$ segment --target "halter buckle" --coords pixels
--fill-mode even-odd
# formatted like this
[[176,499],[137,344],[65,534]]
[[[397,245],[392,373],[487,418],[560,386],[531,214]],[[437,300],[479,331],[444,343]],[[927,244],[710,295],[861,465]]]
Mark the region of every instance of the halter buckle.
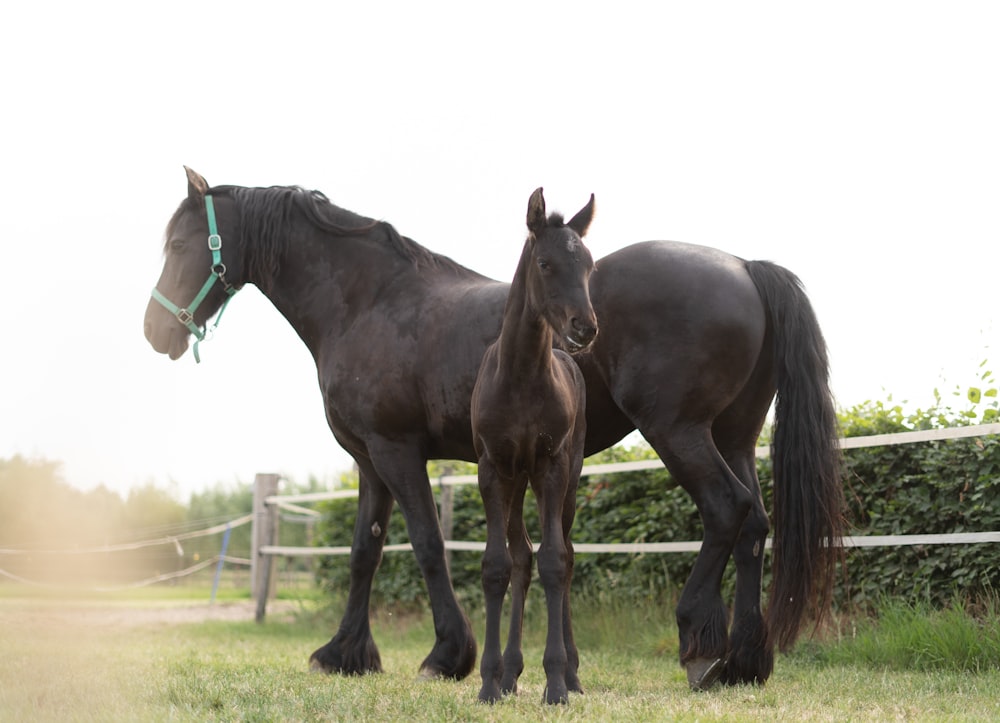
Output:
[[208,246],[209,250],[214,251],[221,250],[222,246],[222,241],[221,236],[217,233],[213,233],[208,236]]
[[177,311],[175,315],[179,322],[186,326],[192,323],[194,318],[192,314],[185,308],[182,308]]

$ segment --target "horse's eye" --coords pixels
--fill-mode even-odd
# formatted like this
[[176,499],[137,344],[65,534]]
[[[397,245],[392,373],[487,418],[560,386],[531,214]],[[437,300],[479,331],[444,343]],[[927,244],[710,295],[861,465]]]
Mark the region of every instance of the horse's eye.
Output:
[[172,252],[178,253],[183,251],[185,245],[183,239],[173,239],[168,242],[169,250]]
[[539,270],[546,271],[550,269],[550,263],[545,259],[538,259],[537,263]]

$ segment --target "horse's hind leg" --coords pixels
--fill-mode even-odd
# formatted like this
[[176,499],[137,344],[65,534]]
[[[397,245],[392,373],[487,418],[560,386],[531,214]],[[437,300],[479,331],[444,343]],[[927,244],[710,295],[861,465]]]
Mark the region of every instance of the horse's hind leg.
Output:
[[380,562],[393,501],[388,490],[367,465],[359,465],[360,476],[358,509],[350,558],[350,584],[346,610],[338,631],[329,642],[312,653],[310,660],[311,669],[328,673],[361,674],[381,671],[380,655],[372,636],[369,621],[369,603],[373,578]]
[[730,637],[730,647],[722,680],[725,684],[764,683],[773,670],[773,646],[761,608],[763,562],[769,523],[757,474],[755,451],[758,437],[774,395],[772,362],[765,343],[764,352],[742,392],[713,423],[713,434],[717,447],[732,470],[751,493],[752,505],[733,549],[736,577],[736,586]]
[[722,674],[728,647],[727,629],[728,613],[721,596],[721,582],[724,571],[752,502],[751,494],[730,469],[715,446],[709,431],[703,427],[685,427],[661,435],[651,434],[646,437],[680,484],[692,497],[700,513],[704,527],[703,542],[689,578],[684,587],[677,608],[681,664],[686,668],[690,687],[703,690],[715,683]]
[[733,552],[733,557],[736,568],[736,586],[732,627],[730,633],[730,648],[722,681],[727,684],[764,683],[773,670],[773,648],[761,610],[761,585],[765,543],[769,526],[757,476],[753,449],[746,452],[726,456],[730,466],[751,491],[754,498],[750,512],[743,524]]

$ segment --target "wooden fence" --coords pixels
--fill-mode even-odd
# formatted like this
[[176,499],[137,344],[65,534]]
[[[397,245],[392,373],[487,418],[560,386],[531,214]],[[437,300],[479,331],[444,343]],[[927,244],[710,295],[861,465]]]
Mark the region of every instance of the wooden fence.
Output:
[[[280,476],[273,474],[259,474],[255,479],[251,560],[256,561],[253,571],[253,592],[257,605],[257,621],[265,618],[267,599],[273,596],[274,572],[277,556],[349,555],[351,546],[317,547],[293,547],[277,545],[279,513],[282,509],[300,514],[319,516],[318,512],[302,505],[325,500],[356,497],[358,490],[341,490],[332,492],[277,495]],[[1000,434],[1000,423],[982,425],[846,438],[840,440],[841,448],[848,449],[983,436]],[[1000,542],[1000,530],[992,532],[871,536],[850,536],[842,538],[843,547],[888,547],[912,545],[938,545]],[[448,475],[431,480],[442,489],[440,517],[446,550],[483,551],[486,543],[475,541],[451,540],[452,499],[451,490],[454,486],[478,483],[475,475]],[[574,543],[575,553],[620,553],[625,554],[691,552],[700,550],[701,541],[680,541],[652,543]],[[585,465],[580,476],[586,476],[663,468],[662,462],[657,459],[618,463]],[[384,552],[413,550],[409,543],[384,546]],[[770,447],[758,447],[755,454],[759,459],[770,455]]]

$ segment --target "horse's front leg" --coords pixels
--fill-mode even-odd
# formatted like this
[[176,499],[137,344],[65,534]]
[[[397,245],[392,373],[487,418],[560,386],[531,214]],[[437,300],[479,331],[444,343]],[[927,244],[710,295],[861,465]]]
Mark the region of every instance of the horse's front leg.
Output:
[[500,631],[503,602],[510,582],[512,562],[505,540],[509,505],[506,501],[501,481],[494,467],[485,455],[480,458],[478,467],[479,487],[483,501],[487,528],[487,541],[482,561],[481,574],[486,613],[484,645],[480,665],[482,685],[478,698],[480,702],[494,703],[500,700],[502,694],[501,683],[504,672],[504,662],[501,656]]
[[350,584],[346,610],[337,633],[329,642],[311,654],[310,663],[311,670],[329,673],[362,674],[381,671],[380,655],[372,636],[369,621],[370,594],[374,575],[380,562],[393,501],[389,491],[366,463],[359,463],[359,503],[350,558]]
[[374,466],[397,501],[404,515],[410,540],[427,587],[434,620],[436,638],[434,646],[419,668],[422,678],[447,678],[462,679],[475,668],[477,646],[470,622],[458,602],[451,583],[437,510],[426,471],[426,461],[420,454],[416,445],[379,439],[369,443]]

